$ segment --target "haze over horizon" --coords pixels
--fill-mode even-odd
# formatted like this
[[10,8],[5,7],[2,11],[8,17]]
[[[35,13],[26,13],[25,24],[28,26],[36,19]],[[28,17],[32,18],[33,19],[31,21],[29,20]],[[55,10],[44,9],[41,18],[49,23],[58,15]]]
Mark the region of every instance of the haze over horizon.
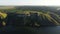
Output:
[[0,0],[0,6],[4,5],[7,6],[11,6],[9,5],[14,6],[26,6],[24,5],[33,6],[60,6],[60,0]]

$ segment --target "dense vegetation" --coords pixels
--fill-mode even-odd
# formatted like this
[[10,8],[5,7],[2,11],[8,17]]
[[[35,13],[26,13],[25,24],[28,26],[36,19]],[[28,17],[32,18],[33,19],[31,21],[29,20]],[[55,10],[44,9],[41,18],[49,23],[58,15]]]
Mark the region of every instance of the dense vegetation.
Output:
[[[59,12],[56,13],[56,11],[55,10],[57,9],[55,8],[55,10],[53,10],[54,8],[49,8],[49,7],[47,8],[47,7],[43,7],[43,8],[42,7],[17,7],[13,9],[2,9],[0,11],[2,11],[2,12],[6,12],[6,13],[13,13],[14,14],[14,13],[24,13],[25,15],[27,13],[29,14],[29,12],[32,12],[33,13],[33,12],[37,12],[39,16],[38,16],[38,18],[36,16],[34,17],[33,21],[36,17],[38,21],[38,25],[52,25],[53,24],[54,25],[55,24],[55,25],[60,25],[60,15],[58,14]],[[30,21],[30,19],[26,20],[28,22]],[[37,25],[37,22],[36,22]],[[54,11],[52,12],[52,11]],[[20,19],[18,18],[18,19]],[[25,13],[24,12],[25,12]],[[24,17],[25,18],[25,17]],[[12,19],[11,19],[12,20]],[[29,20],[29,21],[28,20]]]

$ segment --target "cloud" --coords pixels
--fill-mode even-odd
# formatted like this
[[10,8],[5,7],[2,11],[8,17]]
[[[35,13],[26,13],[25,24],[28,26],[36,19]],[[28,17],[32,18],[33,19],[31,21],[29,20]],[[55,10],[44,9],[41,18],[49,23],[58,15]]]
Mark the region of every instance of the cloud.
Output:
[[42,6],[40,5],[49,6],[60,6],[60,0],[0,0],[0,5],[33,5]]

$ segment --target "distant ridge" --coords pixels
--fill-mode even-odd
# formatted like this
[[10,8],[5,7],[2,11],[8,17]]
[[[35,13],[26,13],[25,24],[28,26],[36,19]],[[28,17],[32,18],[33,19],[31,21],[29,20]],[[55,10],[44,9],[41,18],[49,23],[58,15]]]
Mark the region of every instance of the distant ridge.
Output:
[[33,10],[37,11],[41,10],[48,11],[57,11],[55,10],[59,7],[51,6],[16,6],[17,9],[26,10]]

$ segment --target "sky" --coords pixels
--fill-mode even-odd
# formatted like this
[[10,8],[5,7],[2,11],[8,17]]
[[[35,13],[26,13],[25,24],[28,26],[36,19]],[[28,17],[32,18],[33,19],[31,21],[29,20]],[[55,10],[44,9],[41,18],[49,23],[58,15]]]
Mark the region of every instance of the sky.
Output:
[[0,0],[0,6],[3,5],[10,6],[8,5],[15,6],[13,5],[20,6],[28,5],[31,6],[29,5],[34,6],[60,6],[60,0]]

